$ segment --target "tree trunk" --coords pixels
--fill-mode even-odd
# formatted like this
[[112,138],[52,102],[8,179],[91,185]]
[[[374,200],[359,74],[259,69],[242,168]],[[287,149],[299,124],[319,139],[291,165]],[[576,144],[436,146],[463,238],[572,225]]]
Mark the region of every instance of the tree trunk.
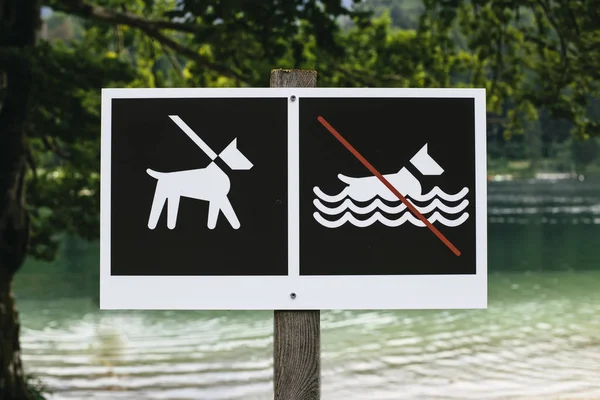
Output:
[[25,205],[26,153],[25,127],[28,111],[28,103],[32,81],[30,59],[36,40],[36,34],[40,21],[40,7],[39,0],[0,0],[0,400],[28,400],[29,396],[20,356],[18,315],[11,289],[11,283],[14,275],[23,263],[26,255],[29,236],[29,220]]
[[28,395],[20,355],[18,315],[11,289],[11,282],[14,275],[25,259],[29,232],[28,218],[24,206],[24,192],[25,166],[23,137],[5,124],[11,103],[7,99],[0,114],[0,400],[19,400],[28,399]]
[[0,284],[0,399],[13,400],[25,400],[29,398],[28,388],[26,384],[20,357],[19,330],[20,329],[16,307],[11,291],[9,281],[2,281]]
[[12,79],[20,74],[9,68],[7,73],[9,85],[8,93],[0,111],[0,400],[17,400],[28,399],[27,395],[20,357],[18,317],[11,289],[12,278],[24,261],[29,237],[29,222],[24,202],[26,165],[25,158],[26,151],[23,124],[17,121],[19,114],[15,109],[23,95],[14,96],[9,86],[20,79]]
[[[0,400],[14,400],[28,399],[20,356],[18,316],[11,289],[11,282],[14,275],[25,259],[29,235],[29,222],[24,203],[25,179],[26,168],[25,157],[25,146],[22,125],[14,122],[13,103],[11,90],[7,89],[9,93],[0,111]],[[13,73],[7,72],[8,81],[12,82]]]

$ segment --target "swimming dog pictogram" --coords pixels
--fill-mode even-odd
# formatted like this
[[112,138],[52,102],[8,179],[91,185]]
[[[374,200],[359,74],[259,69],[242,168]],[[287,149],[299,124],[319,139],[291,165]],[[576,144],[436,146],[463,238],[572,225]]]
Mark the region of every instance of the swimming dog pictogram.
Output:
[[[410,174],[414,180],[409,177],[409,170],[401,170],[397,173],[403,180],[410,183],[410,188],[405,190],[405,195],[397,188],[368,161],[330,124],[321,115],[316,119],[356,158],[390,191],[395,195],[410,212],[457,256],[461,256],[461,251],[456,248],[433,224],[434,223],[424,216],[405,196],[417,190],[420,192],[420,183]],[[421,173],[428,175],[438,175],[443,173],[443,169],[427,154],[427,144],[410,160],[415,165],[421,165]],[[381,214],[376,213],[370,218],[358,225],[356,225],[362,227],[371,225],[376,219],[380,219]],[[366,177],[367,181],[360,181],[359,185],[368,188],[373,188],[376,181],[372,180],[373,177]],[[384,189],[378,186],[376,191],[372,193],[367,192],[366,196],[370,199],[374,197]],[[314,213],[314,218],[320,223],[318,213]],[[353,190],[354,193],[362,193],[364,191],[357,190]],[[405,219],[412,218],[407,213]],[[399,225],[406,221],[397,221]],[[347,183],[352,180],[345,178]],[[346,213],[346,220],[350,220]],[[345,222],[340,219],[341,225]],[[337,224],[329,227],[335,228]],[[469,215],[465,212],[466,219]],[[318,188],[314,188],[316,194]],[[466,193],[469,191],[465,187]]]
[[[329,228],[336,228],[346,223],[359,227],[366,227],[378,222],[389,227],[396,227],[408,222],[419,227],[425,227],[424,223],[410,213],[406,205],[401,203],[397,196],[382,184],[376,176],[358,177],[350,177],[338,173],[338,179],[347,185],[341,192],[333,196],[325,194],[319,187],[315,187],[313,191],[317,197],[313,202],[318,211],[313,214],[319,224]],[[457,194],[447,194],[437,186],[427,193],[422,193],[422,187],[420,181],[406,167],[402,167],[397,173],[383,175],[397,190],[409,200],[421,214],[431,214],[426,218],[432,223],[438,222],[449,227],[457,227],[468,219],[469,215],[466,211],[454,219],[449,219],[442,214],[457,214],[463,211],[469,204],[468,200],[464,199],[468,192],[468,188],[464,187]],[[409,161],[422,175],[441,175],[444,171],[428,152],[428,146],[426,143]],[[361,220],[356,218],[353,214],[364,215],[374,212],[369,218]],[[340,215],[337,220],[326,219],[323,215],[332,216]],[[392,219],[382,215],[386,214],[399,217]],[[445,203],[462,201],[454,206]],[[341,204],[334,207],[330,205],[344,200]],[[359,206],[359,202],[370,202],[366,205]],[[389,206],[384,201],[396,203]]]

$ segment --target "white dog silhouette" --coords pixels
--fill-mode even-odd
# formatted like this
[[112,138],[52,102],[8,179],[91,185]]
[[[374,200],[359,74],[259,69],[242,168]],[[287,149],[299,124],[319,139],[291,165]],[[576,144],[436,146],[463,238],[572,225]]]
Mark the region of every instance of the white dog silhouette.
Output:
[[[350,177],[342,174],[338,174],[338,179],[347,185],[340,193],[334,196],[325,195],[317,186],[313,189],[317,196],[332,202],[339,201],[347,196],[356,201],[365,202],[370,200],[377,196],[389,201],[397,201],[397,196],[381,183],[381,182],[376,176],[356,177]],[[407,168],[402,167],[397,173],[383,175],[403,196],[410,196],[414,197],[422,194],[422,187],[420,182]],[[428,154],[428,145],[426,144],[410,159],[410,163],[423,175],[441,175],[444,171],[442,167]]]
[[218,156],[233,170],[249,170],[254,166],[237,148],[237,139],[235,139],[218,155],[211,149],[177,116],[168,116],[213,160],[206,168],[169,172],[158,172],[148,168],[146,172],[152,177],[157,179],[157,183],[148,223],[148,228],[152,230],[156,227],[165,203],[167,203],[167,227],[172,230],[176,225],[180,198],[184,197],[207,201],[209,202],[207,225],[208,229],[215,229],[220,210],[234,229],[239,229],[241,225],[228,198],[230,187],[230,180],[228,176],[214,161]]

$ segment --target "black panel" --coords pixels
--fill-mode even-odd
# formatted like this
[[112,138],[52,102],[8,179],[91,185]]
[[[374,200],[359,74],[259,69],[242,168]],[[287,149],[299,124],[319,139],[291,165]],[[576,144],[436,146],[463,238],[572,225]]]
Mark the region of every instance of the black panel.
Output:
[[[287,195],[287,99],[256,98],[228,99],[115,99],[112,103],[112,116],[111,275],[286,275],[288,262]],[[184,197],[180,201],[176,229],[167,229],[167,201],[155,230],[148,229],[148,221],[157,181],[146,173],[147,167],[157,171],[169,172],[205,168],[211,161],[168,116],[176,114],[218,154],[236,137],[238,149],[254,164],[250,170],[230,170],[223,161],[216,163],[230,179],[231,188],[228,197],[242,226],[237,231],[220,212],[215,230],[207,228],[208,202]],[[200,178],[197,183],[200,187],[207,184]]]
[[[475,274],[475,155],[474,100],[463,98],[364,98],[300,98],[300,275]],[[317,223],[313,215],[317,210],[313,202],[316,198],[313,187],[318,186],[326,193],[332,195],[339,193],[347,186],[336,177],[340,173],[354,177],[373,176],[317,119],[321,115],[382,174],[392,174],[404,167],[420,181],[423,194],[438,186],[446,193],[454,194],[466,186],[469,191],[459,202],[443,202],[453,207],[466,199],[470,203],[464,210],[454,215],[441,212],[447,219],[455,219],[467,211],[470,217],[458,227],[447,227],[438,222],[434,224],[462,254],[458,257],[427,228],[405,223],[397,227],[389,227],[377,222],[365,228],[359,228],[348,223],[336,228],[327,228]],[[427,143],[430,156],[445,170],[441,176],[424,176],[408,161]],[[358,220],[365,220],[372,216],[377,209],[365,215],[353,214]],[[402,214],[390,215],[383,213],[388,219],[398,219]],[[320,213],[325,219],[336,220],[341,216],[330,216]],[[331,208],[341,205],[340,201],[324,205]],[[383,202],[389,206],[400,206],[400,202]],[[431,201],[417,203],[422,206],[429,205]],[[422,214],[429,218],[434,211]],[[354,203],[362,207],[370,203]]]

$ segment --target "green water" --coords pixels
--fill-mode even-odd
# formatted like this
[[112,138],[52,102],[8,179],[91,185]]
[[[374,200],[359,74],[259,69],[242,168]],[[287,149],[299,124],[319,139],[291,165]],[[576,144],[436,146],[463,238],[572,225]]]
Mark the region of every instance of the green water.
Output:
[[[448,311],[322,312],[322,399],[473,399],[600,398],[600,182],[508,182],[489,184],[489,306],[488,310]],[[97,290],[97,246],[71,241],[67,252],[53,265],[30,262],[17,279],[16,287],[23,323],[22,341],[25,366],[44,380],[54,393],[53,399],[272,399],[272,312],[98,312],[95,294]]]

